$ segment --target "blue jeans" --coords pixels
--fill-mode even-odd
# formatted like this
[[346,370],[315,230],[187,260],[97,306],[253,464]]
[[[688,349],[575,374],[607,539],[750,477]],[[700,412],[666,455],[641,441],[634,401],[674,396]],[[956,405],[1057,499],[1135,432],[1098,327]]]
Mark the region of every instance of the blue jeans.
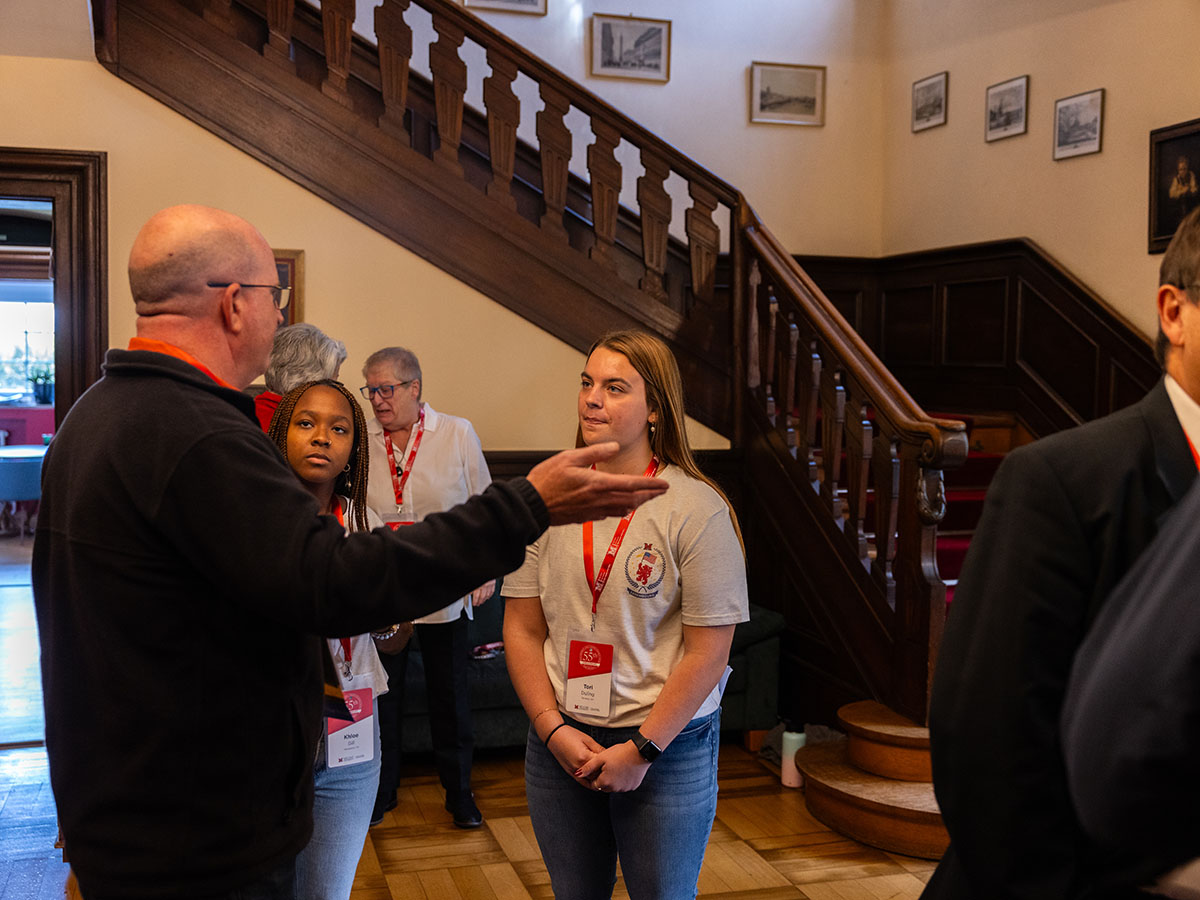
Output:
[[[588,900],[611,897],[616,878],[616,863],[619,856],[626,887],[632,900],[682,900],[696,897],[698,878],[716,810],[720,709],[711,715],[691,720],[648,770],[640,786],[633,792],[609,794],[588,790],[573,780],[531,729],[528,736],[525,766],[527,799],[535,834],[550,876],[555,900]],[[566,721],[607,748],[630,739],[637,728],[612,729]]]
[[379,781],[380,755],[379,717],[377,712],[372,717],[374,737],[374,755],[371,761],[329,769],[326,764],[326,741],[323,733],[318,745],[314,768],[315,792],[313,814],[314,825],[312,839],[296,860],[295,895],[298,900],[348,900],[357,866],[368,830]]

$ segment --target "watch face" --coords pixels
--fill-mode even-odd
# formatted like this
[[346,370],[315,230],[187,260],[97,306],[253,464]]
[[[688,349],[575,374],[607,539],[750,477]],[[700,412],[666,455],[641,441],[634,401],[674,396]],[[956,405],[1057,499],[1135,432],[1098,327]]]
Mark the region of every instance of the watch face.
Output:
[[649,762],[655,761],[661,753],[661,749],[650,740],[639,732],[634,735],[633,740],[641,756]]

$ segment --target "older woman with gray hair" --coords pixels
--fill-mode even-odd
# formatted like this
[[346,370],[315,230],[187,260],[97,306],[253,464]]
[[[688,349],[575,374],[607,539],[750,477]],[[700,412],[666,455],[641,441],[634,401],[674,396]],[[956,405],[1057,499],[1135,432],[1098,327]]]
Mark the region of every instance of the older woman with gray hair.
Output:
[[329,337],[315,326],[307,323],[298,323],[280,328],[275,334],[271,354],[264,377],[266,390],[255,397],[256,414],[264,431],[268,428],[272,417],[283,395],[302,383],[325,380],[337,380],[341,366],[348,356],[344,343]]

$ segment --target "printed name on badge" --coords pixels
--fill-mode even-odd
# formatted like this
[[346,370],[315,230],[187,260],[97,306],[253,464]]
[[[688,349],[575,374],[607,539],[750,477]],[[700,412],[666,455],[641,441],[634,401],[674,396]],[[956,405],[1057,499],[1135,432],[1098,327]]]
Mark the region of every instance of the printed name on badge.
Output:
[[581,636],[572,637],[568,641],[567,685],[564,698],[568,714],[580,714],[606,718],[610,715],[614,648],[612,643]]

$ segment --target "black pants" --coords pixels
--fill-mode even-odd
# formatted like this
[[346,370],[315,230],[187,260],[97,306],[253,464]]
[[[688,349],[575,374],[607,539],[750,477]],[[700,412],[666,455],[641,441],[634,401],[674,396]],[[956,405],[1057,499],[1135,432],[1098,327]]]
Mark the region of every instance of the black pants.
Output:
[[[418,624],[414,628],[423,661],[432,745],[439,778],[448,794],[470,790],[470,774],[473,752],[473,732],[470,711],[468,685],[470,654],[466,616],[462,615],[454,623]],[[410,650],[406,647],[399,655],[380,655],[389,676],[389,691],[377,700],[381,734],[381,763],[379,797],[385,803],[393,798],[399,785],[406,672]]]

